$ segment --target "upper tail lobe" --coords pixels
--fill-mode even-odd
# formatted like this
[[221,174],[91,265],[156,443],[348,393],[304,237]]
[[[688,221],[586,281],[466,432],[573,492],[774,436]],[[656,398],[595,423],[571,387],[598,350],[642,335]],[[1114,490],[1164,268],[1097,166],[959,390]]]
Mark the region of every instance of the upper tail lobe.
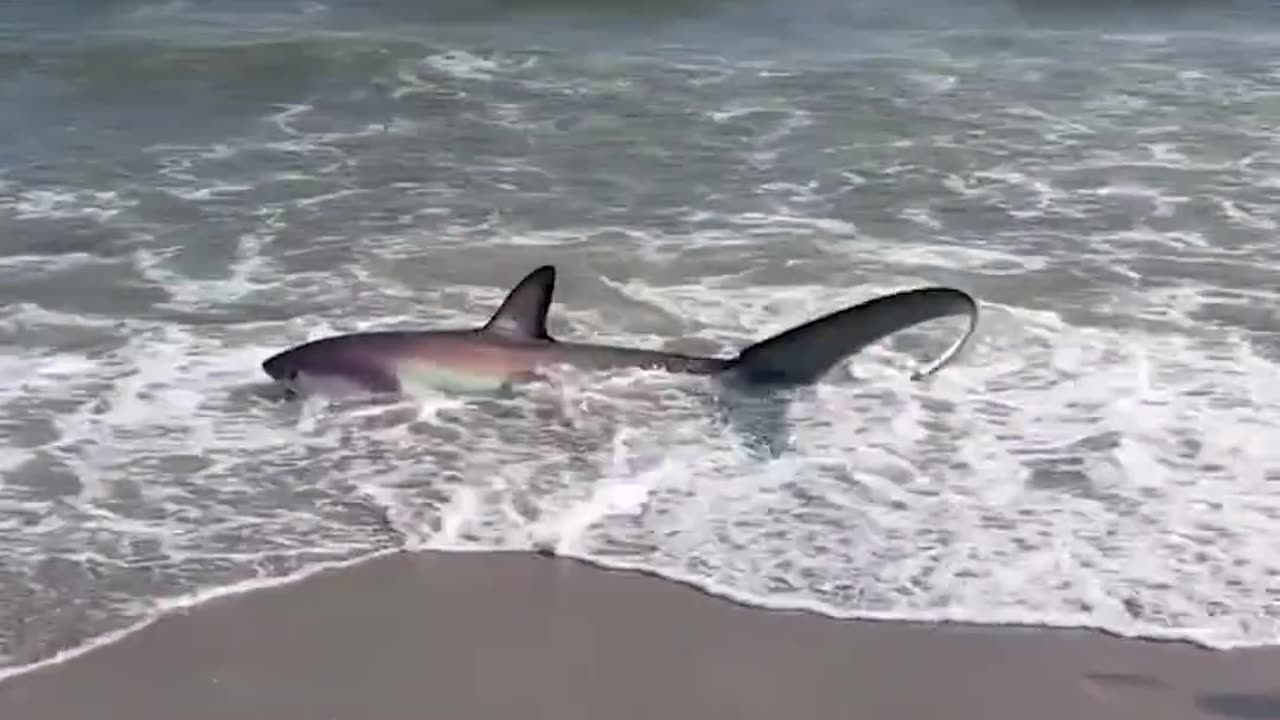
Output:
[[934,373],[958,355],[976,329],[979,314],[978,305],[970,295],[957,289],[942,287],[926,287],[883,296],[829,314],[761,341],[744,349],[728,368],[738,379],[751,385],[794,386],[815,383],[836,364],[867,346],[894,333],[927,321],[949,316],[967,315],[970,321],[963,335],[934,362],[912,375],[916,380]]

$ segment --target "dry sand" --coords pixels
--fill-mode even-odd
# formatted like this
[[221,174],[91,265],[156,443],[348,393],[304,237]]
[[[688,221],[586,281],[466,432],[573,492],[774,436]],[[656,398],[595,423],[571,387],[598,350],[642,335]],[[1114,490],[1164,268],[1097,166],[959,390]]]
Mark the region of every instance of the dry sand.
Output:
[[1066,720],[1218,718],[1253,720],[1280,718],[1280,649],[1215,652],[1184,644],[1126,640],[1086,631],[833,620],[809,614],[748,608],[663,579],[526,554],[403,553],[316,575],[295,584],[224,598],[166,618],[109,646],[0,683],[0,720],[194,720],[539,719],[575,720],[830,719]]

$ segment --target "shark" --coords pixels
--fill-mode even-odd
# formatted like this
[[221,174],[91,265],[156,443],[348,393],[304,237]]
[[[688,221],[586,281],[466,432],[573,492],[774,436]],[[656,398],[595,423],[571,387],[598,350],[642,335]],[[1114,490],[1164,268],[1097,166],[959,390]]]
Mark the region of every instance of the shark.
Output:
[[[787,391],[817,383],[838,364],[881,339],[921,323],[950,316],[968,317],[968,324],[958,339],[930,364],[911,373],[915,381],[935,373],[958,357],[978,327],[979,305],[969,293],[953,287],[927,286],[903,290],[844,307],[751,344],[732,356],[702,356],[644,348],[582,342],[554,337],[548,332],[548,318],[556,283],[556,267],[544,264],[532,270],[511,289],[497,309],[482,325],[443,329],[365,331],[321,337],[283,350],[262,361],[262,369],[291,397],[318,395],[347,396],[354,394],[402,396],[424,389],[463,393],[510,390],[520,384],[546,377],[550,368],[565,367],[586,371],[607,371],[632,368],[711,377],[742,398],[784,398]],[[772,402],[774,416],[780,404]]]

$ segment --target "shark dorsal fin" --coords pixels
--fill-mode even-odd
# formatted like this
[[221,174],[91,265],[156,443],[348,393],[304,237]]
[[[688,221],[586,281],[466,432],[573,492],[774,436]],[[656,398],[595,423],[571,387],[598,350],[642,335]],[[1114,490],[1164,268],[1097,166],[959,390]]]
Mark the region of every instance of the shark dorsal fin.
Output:
[[525,339],[550,339],[546,326],[546,319],[555,285],[555,267],[550,265],[544,265],[532,271],[513,288],[498,309],[484,327],[484,331]]

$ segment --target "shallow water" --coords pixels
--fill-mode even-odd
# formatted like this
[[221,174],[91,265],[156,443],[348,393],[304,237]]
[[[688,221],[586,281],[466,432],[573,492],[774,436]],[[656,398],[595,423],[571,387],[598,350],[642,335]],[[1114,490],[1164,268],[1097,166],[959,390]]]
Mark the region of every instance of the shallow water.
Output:
[[[643,567],[763,604],[805,606],[835,615],[1071,624],[1234,647],[1280,640],[1280,481],[1276,224],[1280,192],[1280,27],[1263,14],[1151,19],[1138,9],[1093,22],[992,5],[897,18],[888,3],[829,7],[819,3],[690,4],[600,11],[570,2],[534,6],[365,3],[50,3],[0,25],[0,406],[0,658],[12,668],[141,620],[184,597],[392,547],[549,547],[611,565]],[[551,331],[562,337],[723,355],[830,309],[915,284],[965,287],[984,303],[980,332],[958,362],[923,384],[906,376],[950,343],[960,325],[941,321],[871,349],[797,401],[791,415],[796,451],[768,464],[747,456],[707,409],[708,388],[697,381],[644,374],[571,377],[503,401],[433,397],[391,407],[280,405],[260,397],[261,359],[292,343],[343,330],[481,323],[523,273],[547,261],[561,269]]]

